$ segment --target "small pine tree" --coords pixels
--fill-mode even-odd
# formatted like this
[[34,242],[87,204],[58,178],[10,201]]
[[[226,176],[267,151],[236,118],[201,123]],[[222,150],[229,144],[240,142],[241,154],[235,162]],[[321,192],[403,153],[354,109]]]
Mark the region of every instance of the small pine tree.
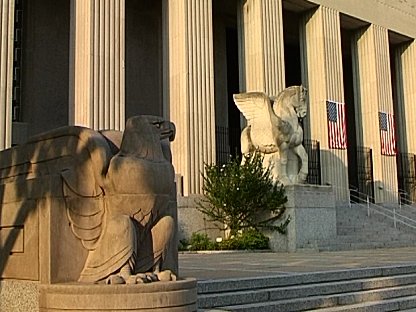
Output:
[[198,209],[207,216],[210,221],[219,222],[226,225],[230,235],[236,235],[238,231],[251,228],[256,230],[265,229],[277,230],[283,234],[289,221],[289,218],[282,224],[278,226],[274,225],[275,221],[282,217],[285,210],[284,204],[287,202],[283,186],[275,184],[272,179],[270,169],[263,169],[263,158],[259,153],[255,153],[252,157],[245,157],[245,162],[241,165],[238,158],[233,158],[227,163],[223,165],[205,164],[205,173],[203,174],[204,184],[203,189],[205,198],[199,202]]

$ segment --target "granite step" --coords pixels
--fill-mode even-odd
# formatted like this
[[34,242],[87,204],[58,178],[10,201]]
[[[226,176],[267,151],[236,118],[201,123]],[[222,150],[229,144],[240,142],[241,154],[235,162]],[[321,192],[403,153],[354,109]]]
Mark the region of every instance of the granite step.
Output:
[[[384,241],[380,242],[365,242],[335,243],[333,242],[329,244],[321,243],[323,244],[311,244],[309,249],[312,249],[318,251],[343,251],[352,250],[371,249],[386,248],[409,247],[416,245],[415,241]],[[308,246],[304,247],[308,249]]]
[[[372,211],[370,217],[367,217],[367,209],[361,205],[354,204],[350,207],[337,207],[337,235],[334,239],[318,241],[309,243],[312,249],[323,251],[334,251],[358,249],[365,249],[389,247],[395,247],[416,246],[416,230],[403,225],[401,225],[398,221],[395,228],[393,219],[384,216],[376,212]],[[414,210],[410,207],[403,207],[401,211],[404,215],[406,210]]]
[[362,231],[356,230],[354,231],[349,231],[345,233],[342,232],[337,234],[337,238],[338,236],[340,240],[344,238],[347,239],[351,237],[355,237],[363,239],[368,239],[389,240],[404,240],[409,239],[407,240],[416,239],[416,234],[397,232],[393,232],[384,230],[384,232],[380,232],[376,231],[375,232],[367,231]]
[[407,233],[399,233],[386,230],[382,233],[362,232],[358,231],[347,234],[339,234],[330,240],[320,240],[312,241],[304,248],[310,248],[321,251],[362,249],[369,249],[385,247],[397,247],[416,246],[416,235]]
[[218,309],[200,310],[197,311],[223,312],[228,311],[251,312],[275,312],[316,311],[322,312],[343,311],[366,312],[399,311],[410,309],[416,307],[416,295],[395,298],[376,300],[347,305],[337,306],[337,298],[333,296],[326,296],[293,300],[269,302],[265,302],[256,304],[225,306]]
[[[366,242],[370,241],[377,242],[403,241],[412,241],[412,240],[416,241],[416,236],[403,233],[394,234],[388,233],[384,233],[374,234],[368,233],[355,232],[347,234],[339,234],[335,237],[337,242]],[[322,242],[330,242],[335,240],[326,240]]]
[[[356,280],[348,281],[310,284],[308,285],[297,285],[288,287],[272,288],[267,288],[259,290],[251,290],[229,293],[205,295],[198,298],[198,306],[202,308],[220,306],[229,306],[237,303],[241,305],[269,301],[296,299],[300,297],[309,297],[327,295],[332,295],[338,297],[338,304],[349,304],[363,301],[382,296],[387,297],[393,297],[399,294],[407,293],[416,295],[416,274],[409,276],[402,276],[398,279],[391,277],[382,281],[373,279],[367,280]],[[342,298],[333,294],[345,293]],[[399,283],[408,286],[393,287]],[[362,292],[354,292],[357,288]]]
[[388,312],[390,307],[405,306],[409,308],[416,304],[416,300],[406,300],[405,298],[416,298],[416,266],[408,266],[373,268],[299,274],[284,276],[208,281],[199,281],[198,286],[198,306],[201,311],[300,311],[313,309],[349,307],[359,309],[375,306],[378,301]]
[[348,311],[357,312],[364,312],[399,311],[415,311],[416,305],[416,296],[405,296],[402,297],[384,300],[381,301],[379,300],[364,302],[356,304],[344,306],[339,306],[335,307],[306,310],[307,311],[332,312]]
[[416,265],[401,265],[397,266],[390,266],[352,269],[344,270],[336,270],[320,272],[315,272],[265,277],[242,278],[213,280],[198,281],[198,294],[206,294],[222,292],[226,292],[231,289],[232,291],[279,287],[317,283],[339,281],[344,281],[360,279],[369,279],[376,278],[385,279],[394,276],[404,276],[416,274]]

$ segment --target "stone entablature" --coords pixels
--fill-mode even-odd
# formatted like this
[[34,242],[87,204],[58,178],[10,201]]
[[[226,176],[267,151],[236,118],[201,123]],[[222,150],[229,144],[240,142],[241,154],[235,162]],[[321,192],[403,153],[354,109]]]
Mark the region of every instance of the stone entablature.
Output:
[[400,34],[415,38],[416,36],[416,2],[413,0],[404,1],[398,0],[356,0],[350,1],[328,0],[309,0],[308,2],[319,4],[336,10],[344,14],[357,18],[366,22],[379,25],[392,30]]

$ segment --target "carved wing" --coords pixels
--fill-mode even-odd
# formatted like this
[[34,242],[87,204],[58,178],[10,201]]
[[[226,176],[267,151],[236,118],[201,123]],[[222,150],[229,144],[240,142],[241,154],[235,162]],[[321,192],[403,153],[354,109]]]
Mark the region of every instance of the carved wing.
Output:
[[271,108],[271,104],[268,96],[261,92],[252,92],[248,93],[234,94],[233,98],[236,105],[240,111],[244,116],[247,119],[248,125],[256,125],[259,123],[266,121],[270,124],[270,115],[272,112]]
[[112,151],[107,138],[96,132],[88,129],[84,129],[77,135],[77,149],[73,160],[69,166],[61,171],[62,185],[64,198],[66,205],[68,219],[73,233],[82,243],[87,250],[95,249],[98,241],[104,231],[106,212],[103,188],[105,175],[112,156]]
[[103,192],[93,195],[82,194],[77,190],[78,186],[70,184],[73,179],[74,171],[64,171],[61,175],[63,182],[63,191],[67,210],[67,214],[73,234],[81,241],[83,246],[88,250],[94,249],[98,240],[103,232],[103,223],[106,213],[104,202]]
[[276,116],[272,109],[270,100],[268,96],[261,92],[249,92],[251,93],[234,94],[234,101],[237,107],[247,120],[248,125],[251,126],[251,139],[255,147],[266,147],[266,148],[275,146],[275,142],[273,133],[276,129],[276,122],[277,124]]

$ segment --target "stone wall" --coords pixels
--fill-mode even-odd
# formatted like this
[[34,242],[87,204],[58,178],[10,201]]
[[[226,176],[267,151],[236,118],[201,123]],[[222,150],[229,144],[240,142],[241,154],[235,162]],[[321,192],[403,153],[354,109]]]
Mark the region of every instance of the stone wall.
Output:
[[185,239],[189,239],[192,235],[192,233],[205,233],[212,239],[223,236],[223,232],[218,229],[215,224],[207,220],[203,213],[197,210],[197,203],[202,199],[202,195],[192,195],[184,197],[178,197],[178,214],[179,240]]

